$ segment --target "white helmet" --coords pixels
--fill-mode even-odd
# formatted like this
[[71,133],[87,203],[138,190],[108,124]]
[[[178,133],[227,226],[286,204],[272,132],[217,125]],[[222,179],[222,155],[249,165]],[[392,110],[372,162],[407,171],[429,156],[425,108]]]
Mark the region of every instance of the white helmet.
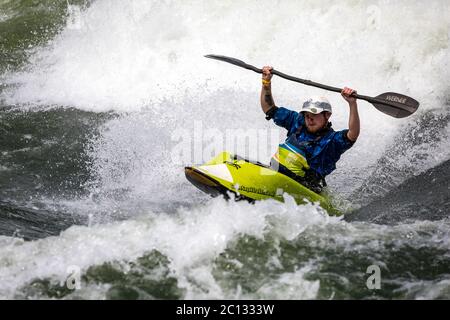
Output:
[[304,102],[300,112],[309,112],[314,114],[318,114],[325,111],[328,112],[332,113],[332,108],[330,103],[327,98],[323,97],[312,97],[310,98]]

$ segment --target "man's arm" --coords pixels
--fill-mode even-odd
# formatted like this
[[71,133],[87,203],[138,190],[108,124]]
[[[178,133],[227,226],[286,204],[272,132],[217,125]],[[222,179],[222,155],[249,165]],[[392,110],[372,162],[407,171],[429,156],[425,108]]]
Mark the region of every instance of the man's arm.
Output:
[[261,105],[263,112],[267,114],[268,111],[272,109],[275,105],[272,95],[271,88],[271,80],[272,76],[271,71],[273,68],[269,66],[265,66],[262,70],[263,70],[262,79],[262,87],[260,101],[261,99]]
[[359,135],[360,131],[360,123],[356,98],[352,97],[351,98],[351,94],[356,93],[356,91],[352,89],[346,87],[342,90],[341,94],[345,100],[349,103],[349,130],[347,134],[348,139],[354,142],[356,141]]

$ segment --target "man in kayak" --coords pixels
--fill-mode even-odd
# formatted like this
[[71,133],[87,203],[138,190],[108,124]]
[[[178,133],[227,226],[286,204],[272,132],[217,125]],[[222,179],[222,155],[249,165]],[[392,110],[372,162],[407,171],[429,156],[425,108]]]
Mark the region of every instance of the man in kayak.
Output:
[[353,146],[359,135],[360,125],[356,99],[350,96],[357,91],[346,87],[342,90],[341,94],[348,103],[350,108],[349,119],[349,129],[338,131],[333,130],[329,121],[332,111],[329,101],[324,97],[311,98],[304,102],[300,112],[289,110],[285,108],[276,106],[273,99],[271,90],[272,66],[263,66],[261,101],[261,105],[267,120],[273,119],[276,124],[288,130],[287,138],[285,142],[281,144],[271,160],[271,166],[280,172],[296,180],[313,191],[320,193],[326,184],[324,177],[336,169],[336,163],[344,152]]

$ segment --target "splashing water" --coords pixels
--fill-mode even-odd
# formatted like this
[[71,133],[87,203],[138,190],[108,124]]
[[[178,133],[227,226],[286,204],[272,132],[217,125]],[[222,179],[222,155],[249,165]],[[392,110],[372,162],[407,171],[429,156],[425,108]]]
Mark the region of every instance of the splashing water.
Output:
[[[345,153],[328,181],[332,192],[352,206],[363,206],[379,197],[408,189],[410,178],[427,179],[427,173],[448,160],[449,126],[449,4],[445,1],[422,2],[400,1],[391,4],[385,1],[351,2],[338,5],[331,1],[247,1],[238,5],[235,1],[71,1],[56,7],[46,2],[37,14],[49,26],[47,34],[37,27],[32,37],[10,37],[5,50],[9,58],[0,64],[0,185],[2,224],[0,242],[0,298],[74,298],[249,299],[319,299],[368,298],[433,299],[450,297],[449,220],[443,215],[439,221],[397,221],[396,225],[377,225],[366,222],[350,222],[326,216],[321,208],[313,204],[298,206],[288,197],[285,203],[269,201],[252,204],[211,199],[184,180],[183,165],[205,161],[223,148],[236,131],[250,139],[244,145],[245,155],[266,163],[285,133],[265,120],[259,105],[260,75],[202,57],[210,53],[232,56],[257,66],[270,64],[283,72],[335,86],[353,86],[359,93],[374,96],[391,90],[414,97],[422,103],[417,114],[401,120],[389,118],[364,102],[359,102],[362,132],[355,146]],[[273,78],[275,104],[297,109],[309,95],[327,95],[333,106],[333,126],[339,130],[347,127],[348,108],[339,95]],[[12,30],[32,12],[29,7],[0,5],[0,26]],[[366,285],[369,265],[381,267],[381,290],[370,290]],[[78,271],[80,288],[71,291],[65,284],[73,269]],[[448,199],[448,185],[429,193],[432,198]],[[397,203],[388,203],[383,206],[385,217]],[[426,209],[435,214],[440,208]]]

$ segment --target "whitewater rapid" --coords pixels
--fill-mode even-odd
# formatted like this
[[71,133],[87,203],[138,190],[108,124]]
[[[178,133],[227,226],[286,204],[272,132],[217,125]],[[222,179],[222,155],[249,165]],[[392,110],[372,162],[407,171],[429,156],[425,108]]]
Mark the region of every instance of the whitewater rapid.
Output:
[[[95,1],[84,12],[71,6],[66,26],[52,42],[32,55],[29,70],[11,75],[5,81],[19,86],[4,97],[7,104],[61,106],[74,107],[90,111],[109,111],[143,114],[147,121],[140,126],[122,127],[120,134],[132,140],[149,126],[165,126],[168,130],[163,130],[156,140],[166,142],[177,128],[193,129],[193,120],[205,121],[204,127],[221,131],[237,129],[267,129],[270,125],[264,119],[258,105],[259,75],[203,58],[208,53],[229,55],[259,66],[270,64],[282,71],[305,78],[337,86],[351,86],[363,94],[374,95],[391,90],[412,96],[422,103],[418,113],[446,108],[447,98],[449,20],[446,14],[449,5],[442,1],[434,1],[425,6],[403,1],[387,5],[382,2],[353,3],[340,6],[329,1],[305,2],[280,2],[275,6],[270,2],[249,1],[236,7],[233,1],[216,2],[176,1],[163,2],[133,1],[125,3],[118,1]],[[341,172],[347,177],[351,170],[360,173],[382,155],[387,145],[392,144],[400,129],[412,119],[393,119],[379,112],[366,102],[360,102],[362,134],[356,147],[343,156]],[[340,95],[278,79],[274,79],[274,95],[276,104],[297,108],[307,96],[320,94],[328,96],[336,109],[332,119],[336,129],[347,127],[347,108]],[[129,147],[145,149],[149,152],[158,147],[150,143],[138,146],[135,140]],[[260,161],[267,162],[268,151],[256,156]],[[277,143],[272,140],[268,149],[273,150]]]
[[[268,64],[285,73],[338,87],[349,86],[370,97],[392,90],[413,97],[422,104],[416,114],[404,119],[392,119],[365,102],[359,102],[362,131],[357,143],[340,159],[337,169],[327,180],[343,208],[364,204],[369,196],[386,194],[412,176],[418,175],[450,158],[449,96],[450,24],[448,2],[385,1],[347,2],[338,5],[331,1],[164,1],[118,1],[97,0],[84,5],[68,2],[67,17],[56,36],[42,45],[26,49],[29,55],[26,66],[0,74],[0,103],[6,110],[0,122],[19,143],[3,150],[0,171],[8,188],[0,200],[34,210],[52,210],[54,217],[79,218],[84,222],[48,238],[25,242],[18,234],[0,237],[0,298],[124,298],[131,291],[142,298],[230,299],[397,298],[447,298],[450,279],[448,271],[448,219],[440,222],[410,222],[393,227],[349,222],[326,216],[317,205],[295,206],[289,198],[286,204],[269,201],[253,205],[208,198],[185,180],[183,166],[206,161],[226,147],[265,164],[286,133],[265,120],[259,105],[260,75],[202,57],[207,53],[227,55],[260,67]],[[340,95],[274,78],[273,92],[276,105],[297,109],[309,95],[327,95],[333,106],[332,124],[337,131],[347,127],[348,107]],[[368,292],[365,286],[366,268],[371,264],[380,264],[387,279],[380,293]],[[80,291],[57,293],[75,265],[82,274]],[[69,163],[76,167],[67,177],[75,182],[61,192],[56,186],[65,175],[54,168]],[[40,161],[55,164],[42,171],[27,169]],[[0,23],[7,23],[15,14],[0,14]],[[248,140],[234,142],[234,132],[241,132]],[[46,194],[40,184],[56,185]],[[119,279],[109,280],[108,275],[112,269]],[[423,261],[433,261],[422,274]],[[33,178],[22,183],[20,173]],[[30,186],[44,176],[49,180]]]

